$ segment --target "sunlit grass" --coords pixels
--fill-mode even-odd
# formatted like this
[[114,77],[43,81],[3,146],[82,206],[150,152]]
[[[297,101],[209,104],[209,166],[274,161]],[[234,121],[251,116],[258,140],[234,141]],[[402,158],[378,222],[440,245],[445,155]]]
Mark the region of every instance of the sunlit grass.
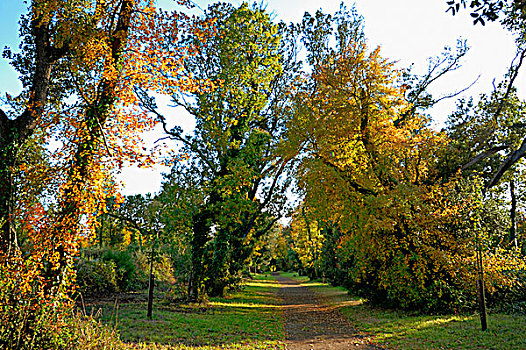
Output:
[[279,308],[280,302],[275,293],[279,286],[272,277],[256,276],[256,280],[248,281],[243,289],[224,298],[212,298],[209,303],[201,305],[197,304],[185,304],[177,305],[159,301],[155,303],[152,321],[146,318],[146,302],[126,303],[119,306],[118,310],[114,310],[113,304],[107,304],[101,305],[103,322],[115,325],[122,339],[130,349],[164,349],[185,350],[192,349],[196,350],[217,349],[285,349],[283,327]]
[[283,343],[278,341],[257,341],[253,343],[247,342],[235,343],[224,345],[212,345],[198,346],[176,345],[154,344],[127,344],[127,349],[140,350],[210,350],[235,350],[239,349],[248,350],[282,350],[286,349]]
[[291,276],[323,297],[325,301],[339,308],[355,327],[369,335],[374,342],[392,349],[526,349],[526,320],[525,316],[499,314],[495,313],[489,315],[488,322],[489,329],[483,333],[480,329],[480,323],[478,315],[419,315],[402,311],[377,308],[370,306],[362,299],[349,296],[346,290],[341,287],[332,287],[318,281],[309,281],[304,277],[299,278]]
[[250,308],[279,308],[282,306],[278,305],[268,305],[262,304],[246,303],[242,303],[222,302],[210,302],[210,305],[214,306],[223,307],[229,307]]

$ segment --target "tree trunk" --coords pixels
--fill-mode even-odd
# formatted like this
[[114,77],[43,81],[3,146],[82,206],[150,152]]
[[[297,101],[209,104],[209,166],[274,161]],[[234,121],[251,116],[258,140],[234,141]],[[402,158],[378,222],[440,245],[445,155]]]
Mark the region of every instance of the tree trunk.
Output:
[[[85,130],[78,130],[80,134],[76,152],[68,174],[67,184],[60,202],[60,211],[57,216],[56,225],[51,229],[50,238],[56,248],[59,258],[58,263],[53,267],[50,263],[45,272],[46,288],[44,293],[49,294],[54,286],[61,286],[64,275],[64,271],[71,262],[76,246],[74,242],[76,232],[80,224],[81,208],[84,198],[88,195],[85,188],[88,182],[92,165],[108,115],[115,102],[114,80],[119,78],[112,77],[110,81],[106,77],[100,82],[97,99],[86,109],[83,126]],[[111,36],[112,42],[111,51],[114,64],[118,66],[121,62],[122,52],[125,47],[133,10],[133,0],[124,0],[121,5],[116,26]]]
[[15,160],[18,151],[31,135],[39,122],[46,104],[51,78],[52,68],[56,61],[65,55],[68,49],[66,44],[60,49],[53,47],[50,43],[49,23],[40,19],[36,13],[31,23],[32,34],[31,38],[34,44],[34,68],[31,78],[31,86],[28,92],[29,98],[27,102],[28,107],[18,116],[10,120],[4,111],[0,109],[0,236],[0,255],[8,255],[14,253],[17,247],[17,238],[14,226],[14,208],[15,188],[13,183]]
[[518,247],[517,242],[517,236],[516,232],[517,228],[516,218],[517,202],[517,198],[515,190],[515,182],[512,178],[510,181],[510,192],[511,202],[510,217],[511,221],[510,234],[510,241],[512,245],[516,248]]
[[191,243],[191,261],[192,265],[191,280],[189,284],[188,299],[193,302],[198,301],[201,291],[201,286],[203,282],[204,274],[203,258],[210,228],[208,223],[209,213],[205,208],[202,211],[193,216],[193,237]]
[[147,316],[148,319],[152,320],[153,306],[154,284],[154,280],[153,269],[155,254],[155,241],[152,246],[150,260],[150,265],[149,282],[148,295]]
[[14,189],[12,168],[14,164],[13,143],[9,142],[6,144],[0,143],[0,230],[1,234],[0,239],[0,252],[8,255],[12,255],[17,247],[17,237],[14,225],[14,210],[13,205]]

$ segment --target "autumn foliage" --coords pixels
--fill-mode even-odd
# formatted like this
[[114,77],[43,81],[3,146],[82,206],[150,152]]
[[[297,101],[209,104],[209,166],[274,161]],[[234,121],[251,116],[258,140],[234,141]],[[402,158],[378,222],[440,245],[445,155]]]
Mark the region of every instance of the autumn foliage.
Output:
[[[177,45],[182,34],[192,29],[192,19],[179,12],[168,12],[154,8],[154,1],[48,1],[31,2],[22,23],[22,54],[5,53],[22,75],[25,89],[20,96],[12,100],[7,113],[12,113],[11,119],[2,119],[2,155],[7,155],[8,161],[2,161],[2,180],[9,179],[10,183],[2,184],[2,214],[0,222],[2,228],[1,275],[3,315],[16,305],[26,303],[31,312],[26,325],[2,324],[2,331],[13,332],[20,326],[29,338],[20,340],[19,346],[28,346],[31,336],[39,333],[37,316],[49,304],[61,308],[73,291],[74,275],[72,263],[82,241],[90,240],[97,226],[97,217],[106,211],[106,198],[118,198],[119,187],[112,176],[126,165],[150,166],[158,162],[158,150],[148,151],[141,139],[140,134],[153,128],[158,120],[141,107],[140,92],[165,94],[211,88],[210,84],[182,74],[183,61],[193,54],[193,48]],[[26,109],[17,117],[17,111]],[[23,54],[32,59],[25,61]]]
[[[297,173],[300,188],[305,198],[293,217],[290,235],[293,249],[298,254],[304,268],[312,277],[326,277],[377,303],[409,309],[444,311],[474,306],[477,299],[475,285],[479,272],[475,261],[476,249],[482,249],[488,294],[509,288],[517,282],[517,273],[525,267],[517,251],[506,250],[495,240],[499,235],[494,227],[507,227],[495,201],[482,199],[482,186],[479,181],[459,175],[445,181],[438,176],[435,165],[449,141],[446,135],[432,129],[426,116],[413,107],[407,98],[409,92],[401,71],[394,69],[392,63],[381,57],[379,48],[369,51],[359,32],[346,32],[351,39],[335,48],[310,53],[319,62],[305,84],[306,88],[297,94],[296,113],[292,126],[294,142],[303,146],[303,157]],[[324,24],[322,14],[310,22],[314,32]],[[336,17],[332,25],[338,26],[338,35],[342,37],[342,21]]]
[[[21,22],[19,54],[5,48],[3,55],[18,70],[24,89],[18,97],[6,96],[0,114],[0,348],[69,348],[79,340],[69,333],[79,250],[92,244],[97,234],[102,249],[105,219],[119,220],[120,249],[137,242],[139,264],[146,265],[143,242],[152,248],[149,262],[154,262],[155,249],[170,246],[172,258],[159,263],[162,271],[180,270],[180,276],[167,277],[190,301],[200,301],[237,287],[249,265],[298,267],[312,277],[326,278],[376,303],[407,309],[444,312],[473,307],[476,300],[475,280],[484,278],[490,303],[506,297],[526,285],[525,264],[518,245],[516,184],[522,186],[514,174],[522,174],[521,114],[526,108],[513,91],[502,86],[474,107],[472,102],[460,102],[445,131],[436,131],[425,109],[436,103],[426,88],[456,66],[467,50],[464,45],[457,56],[450,51],[423,76],[414,75],[381,56],[381,49],[367,47],[362,19],[355,11],[344,6],[334,15],[306,13],[300,24],[275,23],[263,8],[245,3],[238,7],[225,3],[212,4],[199,18],[184,14],[192,2],[180,0],[181,12],[158,9],[154,0],[32,0]],[[123,203],[115,176],[126,166],[150,167],[162,162],[173,167],[158,195],[130,197]],[[168,119],[154,102],[162,94],[191,114],[197,125],[190,135],[178,127],[168,128]],[[140,135],[159,125],[186,155],[143,143]],[[508,182],[512,204],[510,233],[504,186],[497,186],[500,180]],[[131,255],[111,254],[112,259],[133,268]],[[516,149],[512,164],[498,152]],[[83,288],[89,288],[89,270],[84,271]],[[277,225],[281,219],[291,214],[290,225]],[[119,281],[123,290],[129,287],[124,280]],[[483,174],[489,169],[499,176]]]

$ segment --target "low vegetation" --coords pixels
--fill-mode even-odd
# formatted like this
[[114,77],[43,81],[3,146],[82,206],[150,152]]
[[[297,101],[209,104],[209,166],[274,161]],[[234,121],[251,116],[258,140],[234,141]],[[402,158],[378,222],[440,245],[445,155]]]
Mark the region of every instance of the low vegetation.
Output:
[[[526,313],[526,103],[513,85],[526,56],[526,15],[524,1],[471,1],[477,22],[500,19],[516,38],[518,54],[506,74],[486,94],[458,101],[456,110],[441,116],[445,128],[436,130],[431,108],[460,87],[433,96],[428,86],[459,68],[469,49],[464,40],[430,60],[427,72],[417,73],[387,57],[365,37],[364,20],[355,7],[342,4],[336,13],[306,13],[299,23],[278,23],[262,2],[216,2],[192,16],[193,0],[177,0],[178,8],[168,11],[153,0],[30,0],[19,22],[19,49],[5,47],[2,54],[17,72],[23,89],[15,96],[0,92],[0,349],[279,349],[285,347],[275,283],[268,277],[247,278],[253,271],[295,270],[346,288],[361,299],[347,299],[345,290],[305,281],[308,285],[339,306],[357,327],[370,332],[378,343],[395,348],[524,347],[524,326],[514,314]],[[155,167],[169,167],[157,194],[123,196],[117,176],[128,166]],[[477,296],[485,293],[489,309],[510,312],[510,316],[491,312],[489,332],[477,332]],[[171,119],[179,111],[171,107],[183,108],[195,127],[185,131]],[[145,320],[146,290],[156,297],[153,319]],[[146,141],[145,132],[163,130],[157,142]],[[447,2],[455,12],[465,0]],[[83,313],[76,310],[75,303],[83,305]],[[421,316],[442,313],[452,316]]]

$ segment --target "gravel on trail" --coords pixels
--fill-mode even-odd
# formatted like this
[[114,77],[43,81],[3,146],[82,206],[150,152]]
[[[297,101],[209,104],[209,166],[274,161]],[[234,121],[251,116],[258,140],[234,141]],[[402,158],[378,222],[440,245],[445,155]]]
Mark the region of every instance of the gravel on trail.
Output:
[[378,350],[383,348],[369,344],[369,337],[353,328],[349,321],[340,313],[336,307],[323,302],[317,294],[293,280],[282,276],[275,276],[280,285],[278,296],[282,299],[287,348],[289,350],[325,350],[348,349],[373,349]]

